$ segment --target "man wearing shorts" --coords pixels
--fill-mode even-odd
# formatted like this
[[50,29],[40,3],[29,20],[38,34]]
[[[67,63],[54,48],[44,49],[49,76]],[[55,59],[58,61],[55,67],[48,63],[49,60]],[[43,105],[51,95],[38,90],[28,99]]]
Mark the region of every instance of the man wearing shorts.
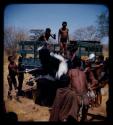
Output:
[[67,42],[69,42],[69,31],[67,27],[67,22],[63,22],[62,25],[63,26],[59,29],[58,36],[58,42],[60,45],[60,53],[62,54],[63,53],[66,57],[67,53]]

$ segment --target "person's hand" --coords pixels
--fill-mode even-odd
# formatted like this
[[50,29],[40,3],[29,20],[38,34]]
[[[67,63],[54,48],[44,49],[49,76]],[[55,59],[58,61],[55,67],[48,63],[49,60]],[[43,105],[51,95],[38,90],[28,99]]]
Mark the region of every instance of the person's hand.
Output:
[[90,67],[86,67],[88,68],[85,68],[84,72],[86,72],[90,71]]

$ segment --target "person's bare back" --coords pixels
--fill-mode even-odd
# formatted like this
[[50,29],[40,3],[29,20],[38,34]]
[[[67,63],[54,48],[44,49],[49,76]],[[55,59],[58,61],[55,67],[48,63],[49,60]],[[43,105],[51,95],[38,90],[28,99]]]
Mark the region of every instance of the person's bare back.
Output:
[[86,76],[84,72],[78,68],[74,69],[72,69],[69,71],[70,83],[72,88],[75,89],[76,93],[79,94],[86,94],[88,90]]

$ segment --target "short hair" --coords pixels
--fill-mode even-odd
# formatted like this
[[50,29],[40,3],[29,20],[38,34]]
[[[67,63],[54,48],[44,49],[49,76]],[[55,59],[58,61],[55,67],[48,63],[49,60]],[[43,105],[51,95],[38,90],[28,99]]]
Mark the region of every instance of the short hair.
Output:
[[73,60],[73,68],[80,67],[81,65],[81,59],[79,57],[75,56],[75,58]]
[[10,61],[10,59],[14,56],[8,56],[8,61]]
[[68,22],[64,21],[63,20],[62,25],[67,25],[67,23]]
[[46,32],[51,32],[51,29],[50,28],[46,28]]

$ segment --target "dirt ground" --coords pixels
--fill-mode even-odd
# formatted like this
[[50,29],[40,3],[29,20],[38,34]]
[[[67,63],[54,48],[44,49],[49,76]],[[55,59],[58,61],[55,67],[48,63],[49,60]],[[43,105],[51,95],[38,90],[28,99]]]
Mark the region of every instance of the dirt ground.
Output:
[[[17,113],[18,117],[18,120],[21,121],[48,121],[49,119],[50,114],[49,112],[49,108],[47,107],[36,105],[34,103],[32,99],[29,99],[25,97],[20,97],[20,101],[17,101],[15,98],[15,93],[14,91],[12,92],[13,96],[14,96],[12,100],[7,99],[8,86],[7,79],[8,69],[7,71],[8,63],[5,58],[4,65],[4,89],[3,87],[4,93],[4,98],[6,109],[7,112],[11,112],[12,111],[16,113]],[[108,85],[107,85],[103,88],[102,89],[102,103],[100,107],[96,108],[89,109],[88,116],[88,120],[91,121],[100,121],[104,120],[104,119],[106,116],[106,102],[108,99]],[[28,74],[25,75],[26,79],[28,78]],[[25,82],[24,85],[25,87]]]

